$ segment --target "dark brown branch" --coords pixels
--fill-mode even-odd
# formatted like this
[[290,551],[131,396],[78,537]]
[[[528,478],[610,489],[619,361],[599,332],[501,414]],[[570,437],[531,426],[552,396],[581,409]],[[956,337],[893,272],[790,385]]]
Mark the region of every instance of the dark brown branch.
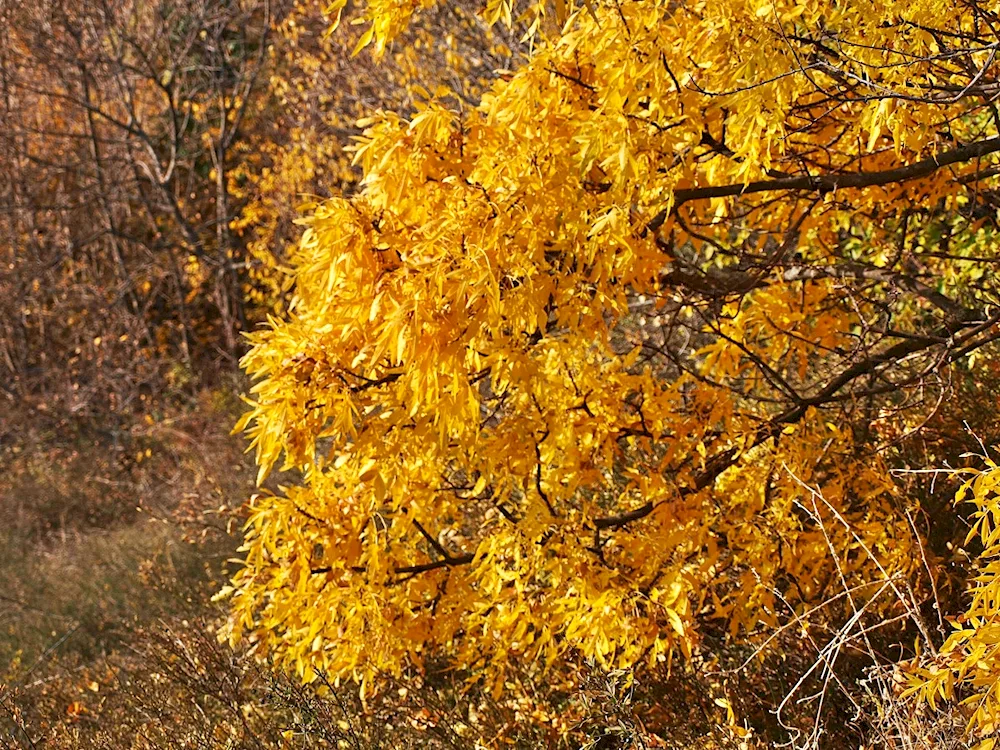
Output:
[[580,77],[565,73],[554,68],[550,67],[546,68],[547,72],[571,82],[591,92],[596,92],[596,88],[593,86],[583,81]]
[[890,269],[849,264],[827,267],[800,267],[787,269],[782,275],[783,280],[790,282],[807,279],[826,278],[849,278],[864,279],[891,284],[899,288],[917,295],[929,302],[950,316],[958,320],[970,320],[975,317],[975,313],[957,303],[950,298],[913,277]]
[[643,518],[651,513],[654,507],[653,503],[648,503],[637,508],[619,515],[597,518],[593,520],[593,524],[596,530],[601,530],[613,528],[624,525],[633,521]]
[[535,443],[536,466],[535,477],[536,490],[546,506],[550,514],[554,517],[559,517],[552,504],[548,495],[542,487],[542,478],[541,474],[542,468],[542,463],[540,447],[540,443],[548,437],[549,433],[547,429],[540,440]]
[[359,384],[360,385],[349,386],[349,390],[353,393],[359,393],[369,389],[374,388],[394,382],[401,377],[401,373],[391,373],[376,379],[370,379],[352,372],[346,370],[344,371],[366,382]]
[[419,565],[398,567],[393,570],[398,575],[413,575],[438,569],[453,567],[469,564],[473,561],[474,555],[471,553]]
[[415,519],[413,521],[414,525],[440,556],[446,560],[451,559],[452,557],[439,541],[429,534],[419,521]]
[[850,188],[856,189],[907,181],[929,176],[941,168],[954,164],[977,159],[1000,150],[1000,136],[967,145],[897,168],[876,172],[847,172],[838,174],[810,175],[769,180],[754,181],[747,184],[734,184],[681,189],[674,191],[673,209],[663,209],[650,220],[643,231],[643,235],[656,231],[662,226],[671,212],[688,202],[723,197],[735,197],[756,193],[774,191],[816,191],[821,193]]
[[[407,566],[393,567],[393,573],[400,576],[407,575],[413,576],[425,572],[470,564],[474,558],[474,554],[468,553],[422,564]],[[333,568],[329,566],[309,569],[311,574],[318,575],[332,572]],[[357,573],[365,573],[366,568],[358,566],[353,566],[349,569]]]
[[[827,266],[793,266],[786,269],[780,274],[780,280],[791,282],[829,278],[868,280],[892,285],[921,297],[953,318],[960,320],[971,320],[976,314],[916,278],[888,268],[873,267],[852,263],[845,263]],[[725,269],[700,272],[676,267],[660,277],[661,283],[683,286],[709,297],[716,298],[745,293],[766,286],[770,283],[764,272],[755,273],[740,269]]]

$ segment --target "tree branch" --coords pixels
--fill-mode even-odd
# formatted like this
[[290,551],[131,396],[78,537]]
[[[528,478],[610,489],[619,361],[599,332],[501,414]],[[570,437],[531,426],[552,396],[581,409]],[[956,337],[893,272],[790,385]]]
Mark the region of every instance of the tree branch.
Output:
[[722,197],[735,197],[761,192],[795,190],[805,191],[828,192],[844,188],[862,188],[912,180],[927,176],[946,166],[975,159],[1000,151],[1000,136],[970,144],[897,168],[875,172],[848,172],[837,174],[811,175],[756,181],[745,184],[734,184],[681,189],[673,191],[673,208],[661,210],[649,221],[642,232],[643,236],[660,228],[671,213],[687,202]]
[[[856,363],[828,382],[826,386],[813,396],[803,397],[802,401],[760,426],[748,447],[755,447],[780,434],[780,426],[798,423],[805,415],[810,407],[819,406],[832,400],[840,390],[854,380],[875,370],[880,364],[899,360],[910,355],[940,344],[942,340],[951,341],[955,344],[963,343],[1000,321],[1000,314],[986,320],[977,322],[966,319],[949,321],[927,336],[906,339]],[[720,474],[735,464],[741,454],[735,447],[730,447],[713,456],[702,471],[696,474],[691,484],[680,488],[679,493],[682,498],[696,493],[711,485]],[[651,514],[656,504],[649,503],[625,513],[592,519],[592,524],[599,529],[613,529],[643,518]],[[970,329],[961,339],[954,338],[964,330]],[[987,338],[982,345],[993,339]]]

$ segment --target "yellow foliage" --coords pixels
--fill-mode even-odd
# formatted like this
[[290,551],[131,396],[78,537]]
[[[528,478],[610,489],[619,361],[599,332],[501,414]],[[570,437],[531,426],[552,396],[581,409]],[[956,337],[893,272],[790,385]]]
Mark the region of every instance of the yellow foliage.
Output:
[[[858,607],[919,567],[911,525],[885,456],[865,442],[890,420],[894,402],[877,399],[914,381],[909,362],[940,342],[967,334],[973,320],[951,296],[971,295],[963,272],[932,289],[897,270],[897,234],[911,219],[930,232],[929,208],[956,211],[963,200],[954,186],[990,161],[997,127],[965,95],[940,95],[940,33],[972,33],[969,13],[941,2],[842,2],[727,0],[686,3],[641,0],[557,6],[561,32],[536,27],[537,41],[524,65],[494,83],[476,106],[443,96],[416,103],[412,116],[375,111],[352,151],[363,175],[357,193],[311,207],[291,263],[296,291],[288,313],[256,335],[242,365],[256,380],[243,421],[264,478],[274,466],[301,473],[302,484],[254,498],[246,531],[245,566],[228,590],[231,640],[248,639],[309,681],[319,669],[365,682],[442,653],[502,688],[505,665],[514,657],[544,668],[574,652],[616,669],[693,654],[706,622],[722,621],[733,638],[778,625],[840,590]],[[372,1],[366,37],[381,53],[421,4]],[[512,5],[489,3],[487,22],[517,16]],[[975,86],[956,69],[950,87]],[[855,280],[887,299],[854,292]]]
[[963,694],[962,704],[968,713],[970,729],[985,740],[978,747],[988,747],[989,736],[995,734],[1000,723],[1000,586],[1000,494],[997,489],[1000,478],[1000,468],[990,458],[984,458],[989,470],[968,472],[971,476],[961,485],[955,502],[970,502],[975,505],[974,522],[967,535],[966,545],[973,544],[981,548],[978,556],[979,568],[970,589],[971,600],[966,611],[952,622],[952,631],[938,652],[917,660],[909,671],[906,694],[918,696],[934,709],[939,701],[949,701],[959,693]]

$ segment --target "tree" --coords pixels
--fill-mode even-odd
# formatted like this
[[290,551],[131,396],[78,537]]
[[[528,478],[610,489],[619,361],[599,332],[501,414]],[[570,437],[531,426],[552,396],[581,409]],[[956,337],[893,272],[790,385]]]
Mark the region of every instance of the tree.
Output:
[[273,13],[283,13],[283,2],[198,0],[180,2],[14,2],[0,7],[4,27],[0,41],[0,148],[5,156],[0,166],[0,255],[6,267],[2,300],[3,380],[19,399],[65,404],[72,414],[123,412],[134,406],[142,390],[154,391],[174,359],[190,375],[222,357],[233,365],[243,349],[238,332],[248,327],[245,306],[245,249],[229,225],[240,209],[229,191],[235,153],[268,102],[266,68]]
[[[997,13],[985,3],[815,2],[595,2],[516,8],[502,0],[484,9],[490,22],[521,15],[535,41],[523,65],[495,82],[474,108],[456,97],[429,100],[410,118],[375,112],[355,153],[364,173],[359,192],[315,207],[293,258],[295,293],[287,314],[254,336],[243,366],[257,379],[245,420],[263,477],[277,464],[303,478],[280,495],[260,494],[250,503],[245,566],[225,592],[233,607],[227,632],[310,679],[319,670],[368,682],[441,654],[500,689],[511,664],[550,666],[579,654],[608,667],[631,667],[709,651],[721,635],[750,645],[789,623],[817,624],[868,643],[885,621],[904,617],[924,643],[936,643],[921,593],[939,574],[917,522],[933,524],[895,475],[908,441],[954,401],[955,380],[999,334],[993,275],[997,223]],[[413,7],[372,2],[365,42],[381,53],[409,20]],[[831,670],[842,649],[833,639],[819,651]]]

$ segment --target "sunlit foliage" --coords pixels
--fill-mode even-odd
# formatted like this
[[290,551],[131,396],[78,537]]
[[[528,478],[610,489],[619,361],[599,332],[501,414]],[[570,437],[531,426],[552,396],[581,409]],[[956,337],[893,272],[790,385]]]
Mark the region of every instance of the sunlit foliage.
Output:
[[516,47],[509,34],[495,33],[461,3],[420,17],[405,35],[406,42],[383,64],[375,64],[369,55],[350,56],[359,34],[329,34],[325,0],[302,0],[294,4],[275,26],[275,43],[270,52],[269,108],[265,116],[256,121],[252,136],[241,148],[242,163],[229,176],[233,197],[247,201],[232,227],[246,240],[248,259],[248,299],[256,306],[276,311],[283,307],[294,274],[287,264],[302,231],[294,223],[314,203],[334,195],[352,194],[361,176],[346,149],[362,131],[356,121],[377,108],[406,113],[448,83],[457,84],[460,97],[474,102],[513,53],[503,38]]
[[[731,639],[750,639],[816,610],[830,622],[919,609],[915,596],[931,569],[910,511],[918,510],[890,471],[898,442],[931,419],[951,386],[948,373],[996,336],[992,182],[1000,139],[991,102],[996,90],[994,10],[974,4],[717,0],[701,3],[609,2],[524,7],[491,2],[484,18],[528,23],[532,51],[515,71],[498,78],[475,106],[452,94],[418,103],[412,116],[373,111],[353,152],[363,174],[357,193],[315,205],[290,260],[295,290],[287,313],[256,334],[243,366],[257,379],[244,421],[263,477],[275,466],[300,471],[302,483],[251,501],[244,568],[226,590],[232,609],[228,632],[311,680],[317,671],[369,681],[442,654],[501,690],[512,659],[543,669],[578,654],[609,668],[658,663],[699,653],[706,628],[722,626]],[[410,20],[415,4],[371,2],[366,42],[379,54]]]

